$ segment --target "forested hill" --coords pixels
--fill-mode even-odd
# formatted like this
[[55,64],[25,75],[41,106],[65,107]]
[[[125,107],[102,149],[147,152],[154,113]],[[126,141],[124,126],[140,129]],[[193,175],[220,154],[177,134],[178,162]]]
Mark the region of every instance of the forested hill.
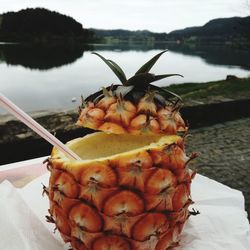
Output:
[[92,41],[111,42],[121,41],[130,42],[144,42],[148,43],[157,42],[174,41],[178,40],[182,41],[215,42],[222,42],[231,41],[242,42],[250,44],[250,16],[246,17],[218,18],[210,21],[203,26],[195,27],[190,27],[183,29],[173,31],[169,33],[158,33],[145,30],[132,31],[121,29],[112,30],[92,29],[84,29],[81,23],[78,22],[71,17],[52,11],[42,8],[33,9],[29,8],[15,12],[8,12],[0,15],[0,41],[34,41],[67,40],[78,40],[86,42]]
[[146,30],[141,30],[133,31],[122,29],[107,30],[99,29],[90,29],[95,35],[97,38],[101,38],[106,37],[106,38],[111,37],[116,38],[120,40],[138,40],[138,41],[147,39],[152,38],[157,41],[162,41],[166,40],[167,33],[157,33]]
[[82,24],[78,22],[71,17],[52,11],[42,8],[29,8],[15,12],[8,12],[0,15],[0,36],[1,40],[16,40],[45,39],[60,38],[69,37],[73,38],[80,37],[87,40],[91,36],[91,32],[85,29],[83,29]]
[[191,27],[179,30],[177,30],[173,31],[168,34],[168,37],[189,37],[194,36],[203,37],[207,36],[208,37],[222,36],[231,37],[250,37],[250,16],[246,17],[242,17],[222,18],[214,19],[210,21],[203,26],[197,27]]
[[241,39],[250,40],[250,16],[246,17],[240,17],[224,18],[214,19],[210,21],[203,26],[189,27],[179,30],[175,30],[169,33],[155,33],[147,30],[137,31],[132,31],[119,29],[115,30],[105,30],[91,29],[95,34],[98,38],[104,38],[108,41],[117,39],[127,41],[125,40],[142,41],[162,41],[191,40],[195,41],[195,39],[200,42],[217,41],[217,42],[234,41],[238,38],[237,42]]

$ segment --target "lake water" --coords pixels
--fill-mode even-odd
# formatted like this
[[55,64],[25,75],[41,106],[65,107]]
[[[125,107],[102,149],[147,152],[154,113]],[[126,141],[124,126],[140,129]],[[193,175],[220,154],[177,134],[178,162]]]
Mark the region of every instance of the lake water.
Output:
[[[151,72],[156,74],[173,73],[183,74],[184,78],[176,77],[169,78],[156,82],[160,86],[166,86],[173,83],[192,82],[202,82],[225,79],[228,74],[236,75],[239,77],[245,77],[250,76],[250,51],[245,51],[233,49],[226,47],[214,47],[172,46],[167,45],[155,46],[143,46],[139,45],[125,46],[91,45],[88,49],[78,45],[65,46],[53,45],[49,47],[31,47],[23,45],[7,44],[0,44],[0,92],[4,94],[12,100],[19,106],[26,111],[35,111],[69,109],[76,109],[79,103],[81,93],[85,97],[94,92],[103,86],[107,86],[113,83],[119,83],[119,81],[109,68],[96,56],[91,54],[92,51],[96,51],[105,57],[118,63],[123,69],[128,77],[132,76],[142,64],[158,53],[162,50],[167,48],[170,50],[162,56],[152,69]],[[7,112],[0,108],[0,114],[4,114]],[[72,98],[76,98],[76,102],[72,103]]]

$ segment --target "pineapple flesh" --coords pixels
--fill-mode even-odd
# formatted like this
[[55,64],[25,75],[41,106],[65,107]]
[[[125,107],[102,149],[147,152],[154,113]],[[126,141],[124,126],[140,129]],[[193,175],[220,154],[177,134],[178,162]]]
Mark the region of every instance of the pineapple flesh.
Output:
[[184,223],[193,212],[188,212],[188,207],[192,202],[190,194],[191,181],[195,174],[188,167],[188,162],[197,155],[186,156],[184,146],[184,140],[187,128],[179,112],[181,105],[181,98],[172,93],[150,83],[176,74],[155,75],[148,72],[164,51],[155,56],[140,68],[133,77],[127,79],[123,71],[115,62],[108,60],[96,53],[112,70],[121,81],[122,85],[113,85],[103,89],[82,100],[77,124],[81,126],[91,128],[98,131],[82,138],[75,139],[67,143],[68,147],[81,157],[81,161],[68,159],[63,153],[54,148],[47,162],[48,169],[51,173],[48,189],[44,187],[44,192],[48,194],[50,205],[48,221],[55,224],[65,242],[69,242],[74,250],[165,250],[177,245]]

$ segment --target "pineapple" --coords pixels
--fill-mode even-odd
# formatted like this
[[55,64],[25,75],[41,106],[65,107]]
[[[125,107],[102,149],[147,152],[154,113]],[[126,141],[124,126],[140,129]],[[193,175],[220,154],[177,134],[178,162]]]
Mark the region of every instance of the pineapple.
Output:
[[[79,110],[80,114],[77,124],[81,126],[110,133],[119,134],[129,133],[132,134],[175,134],[178,132],[187,130],[185,123],[180,115],[179,110],[181,106],[181,98],[175,94],[151,84],[153,82],[168,77],[177,75],[179,74],[171,74],[155,75],[148,72],[158,59],[166,50],[155,56],[138,70],[134,76],[127,80],[126,76],[122,70],[115,62],[108,60],[96,53],[114,72],[120,80],[123,85],[114,85],[97,92],[86,99],[82,101],[82,105]],[[176,100],[172,100],[170,97],[175,97]]]
[[194,173],[188,167],[189,161],[194,158],[197,154],[186,155],[184,148],[184,136],[180,136],[187,128],[179,113],[180,103],[180,98],[174,94],[150,84],[153,81],[161,79],[172,75],[161,75],[157,76],[147,73],[165,50],[141,67],[135,76],[127,80],[121,68],[111,60],[107,60],[98,54],[111,68],[122,81],[123,85],[110,86],[92,95],[83,101],[78,121],[79,125],[101,131],[93,133],[82,138],[75,139],[67,143],[68,147],[78,154],[82,160],[75,160],[69,159],[61,152],[54,148],[47,162],[47,166],[51,174],[48,188],[44,187],[44,192],[48,195],[50,202],[48,221],[55,223],[64,241],[69,242],[74,250],[165,250],[178,245],[179,236],[188,217],[196,212],[189,212],[188,208],[192,201],[190,195],[190,186]]

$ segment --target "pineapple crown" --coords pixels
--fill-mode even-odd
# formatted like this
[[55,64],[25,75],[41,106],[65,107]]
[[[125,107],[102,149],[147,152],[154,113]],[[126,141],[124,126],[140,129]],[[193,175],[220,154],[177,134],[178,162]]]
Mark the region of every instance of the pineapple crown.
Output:
[[[116,96],[121,97],[129,96],[128,98],[132,96],[133,99],[138,99],[145,90],[149,92],[155,92],[155,98],[158,102],[163,104],[167,100],[173,103],[178,103],[181,101],[181,97],[174,93],[170,91],[157,86],[151,84],[152,82],[160,80],[169,77],[173,76],[177,76],[184,77],[179,74],[166,74],[156,75],[149,72],[161,55],[169,50],[164,50],[156,55],[139,68],[136,72],[134,76],[132,76],[128,80],[124,72],[118,64],[111,60],[104,57],[96,52],[92,52],[92,54],[96,55],[104,61],[114,73],[118,78],[123,85],[112,85],[108,87],[89,96],[85,101],[92,100],[96,100],[100,98],[105,94],[105,91],[115,91]],[[173,97],[178,99],[174,101],[176,102],[170,101]]]

